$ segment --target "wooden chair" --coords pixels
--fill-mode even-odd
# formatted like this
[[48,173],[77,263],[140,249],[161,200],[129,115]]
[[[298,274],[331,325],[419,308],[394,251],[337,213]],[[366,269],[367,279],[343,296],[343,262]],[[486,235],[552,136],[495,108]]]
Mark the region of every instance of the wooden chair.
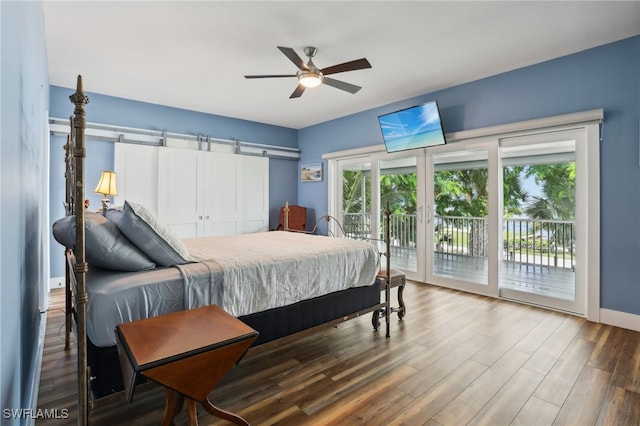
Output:
[[[296,205],[289,205],[288,208],[289,209],[288,216],[288,230],[297,231],[306,231],[307,209],[304,207]],[[276,230],[285,230],[285,224],[284,211],[286,207],[282,207],[280,211],[280,217],[279,224]]]

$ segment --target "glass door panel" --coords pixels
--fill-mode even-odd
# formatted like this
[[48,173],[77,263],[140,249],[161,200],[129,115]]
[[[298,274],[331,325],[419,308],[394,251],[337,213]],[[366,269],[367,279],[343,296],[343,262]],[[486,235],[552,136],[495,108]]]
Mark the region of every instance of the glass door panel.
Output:
[[576,189],[576,172],[575,141],[560,134],[551,134],[528,139],[512,138],[502,141],[501,154],[504,199],[502,221],[503,248],[499,278],[499,292],[501,296],[523,301],[575,312],[580,311],[576,296],[575,262],[576,254],[576,210],[575,205]]
[[418,269],[417,262],[417,255],[419,231],[418,214],[419,205],[418,194],[417,161],[416,156],[389,160],[382,160],[378,162],[379,172],[379,192],[380,200],[379,207],[380,239],[384,239],[384,212],[388,207],[390,211],[390,232],[391,256],[393,268],[400,269],[410,273],[417,273]]
[[489,206],[489,182],[488,149],[473,149],[461,151],[438,153],[433,154],[433,208],[431,218],[431,269],[430,278],[437,283],[463,289],[465,284],[478,285],[488,285],[489,237],[488,224]]
[[340,210],[341,214],[340,221],[343,227],[343,231],[346,237],[360,239],[370,237],[372,228],[371,215],[372,201],[371,188],[371,162],[368,160],[342,161],[340,166],[341,190],[341,203]]

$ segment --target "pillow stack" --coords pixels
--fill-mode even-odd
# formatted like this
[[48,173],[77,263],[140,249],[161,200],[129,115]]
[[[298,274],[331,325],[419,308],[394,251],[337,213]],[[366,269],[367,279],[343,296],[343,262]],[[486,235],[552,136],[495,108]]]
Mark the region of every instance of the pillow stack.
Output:
[[[192,262],[187,249],[172,230],[158,221],[157,217],[143,206],[126,200],[122,209],[111,209],[106,211],[106,217],[97,213],[85,212],[85,250],[87,262],[100,268],[119,271],[139,271],[151,269],[157,266],[171,266]],[[60,244],[73,249],[75,245],[75,216],[66,216],[53,224],[53,235]]]

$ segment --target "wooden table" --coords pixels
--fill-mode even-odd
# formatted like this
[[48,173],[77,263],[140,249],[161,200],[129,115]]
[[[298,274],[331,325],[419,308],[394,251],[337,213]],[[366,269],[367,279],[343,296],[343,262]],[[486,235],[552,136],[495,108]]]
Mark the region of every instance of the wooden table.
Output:
[[200,402],[205,409],[213,415],[240,425],[250,425],[247,421],[240,416],[218,408],[208,399],[208,395],[225,375],[242,357],[257,337],[257,332],[216,305],[212,305],[121,324],[116,327],[118,350],[127,396],[131,402],[137,376],[142,375],[165,386],[166,394],[166,404],[163,425],[171,425],[176,413],[181,410],[186,396],[190,425],[197,425],[196,402]]

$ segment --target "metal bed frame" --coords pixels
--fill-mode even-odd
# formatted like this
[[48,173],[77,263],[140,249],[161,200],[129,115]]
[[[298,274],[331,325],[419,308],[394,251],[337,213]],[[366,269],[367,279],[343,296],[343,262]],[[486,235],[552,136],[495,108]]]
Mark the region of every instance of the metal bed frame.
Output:
[[[84,211],[85,175],[84,170],[86,154],[85,143],[86,116],[85,107],[90,100],[84,93],[82,76],[78,75],[76,91],[69,98],[75,106],[74,112],[70,119],[70,130],[65,147],[65,179],[66,183],[65,215],[75,215],[76,237],[74,249],[65,249],[66,264],[65,291],[65,350],[70,350],[72,329],[75,322],[77,342],[78,408],[78,425],[89,425],[89,417],[93,402],[90,398],[90,373],[87,361],[87,334],[86,313],[88,297],[86,289],[86,274],[89,268],[85,256],[85,222]],[[378,278],[384,286],[385,302],[372,307],[374,314],[373,326],[377,329],[376,319],[381,311],[386,318],[386,337],[390,337],[390,286],[383,283],[390,281],[390,255],[389,226],[387,226],[385,238],[386,253],[382,253],[386,258],[386,275],[379,275]],[[390,216],[388,208],[385,214],[387,224]],[[327,216],[326,221],[334,218]]]

